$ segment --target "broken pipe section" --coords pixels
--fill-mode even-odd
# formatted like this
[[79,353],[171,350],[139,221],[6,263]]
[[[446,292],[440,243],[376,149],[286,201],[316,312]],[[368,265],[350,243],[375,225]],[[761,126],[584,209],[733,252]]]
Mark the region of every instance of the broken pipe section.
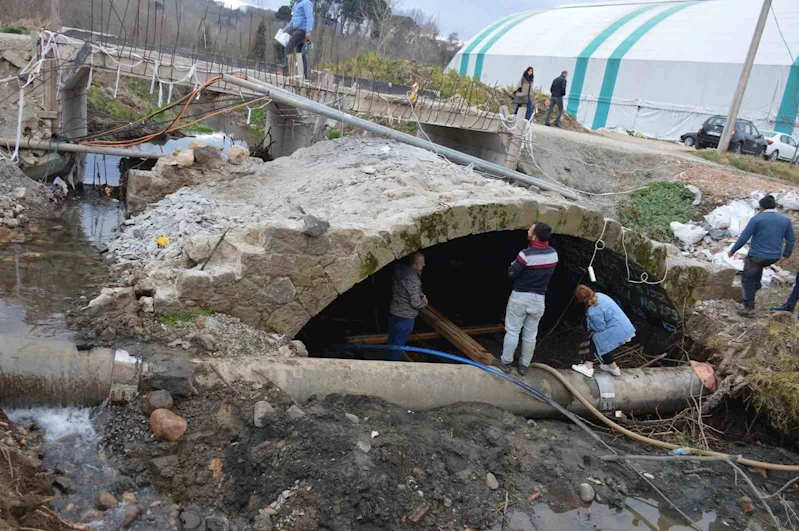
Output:
[[0,344],[0,401],[5,407],[60,406],[76,405],[95,406],[107,400],[127,400],[137,392],[140,373],[140,364],[125,352],[102,348],[93,348],[89,350],[79,350],[73,342],[59,340],[37,339],[11,336],[3,338]]

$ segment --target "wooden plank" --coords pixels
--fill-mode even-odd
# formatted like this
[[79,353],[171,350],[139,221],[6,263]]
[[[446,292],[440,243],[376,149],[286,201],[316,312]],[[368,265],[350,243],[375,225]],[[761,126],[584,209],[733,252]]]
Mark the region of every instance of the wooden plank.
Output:
[[487,351],[477,342],[468,335],[442,314],[434,308],[428,306],[419,313],[421,317],[451,343],[468,357],[474,361],[490,366],[495,359],[493,355]]
[[[373,345],[386,344],[388,340],[388,334],[376,334],[372,335],[349,336],[345,338],[348,344],[367,345]],[[494,325],[462,328],[463,332],[470,336],[486,335],[496,333],[501,333],[505,330],[504,325]],[[422,332],[410,335],[407,341],[422,341],[439,339],[443,336],[438,332]]]

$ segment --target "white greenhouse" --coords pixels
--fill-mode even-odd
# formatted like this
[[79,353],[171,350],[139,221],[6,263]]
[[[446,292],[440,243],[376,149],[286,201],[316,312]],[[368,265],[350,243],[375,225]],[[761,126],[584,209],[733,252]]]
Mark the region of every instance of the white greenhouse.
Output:
[[[565,5],[553,9],[516,14],[492,23],[467,43],[448,67],[489,84],[516,85],[527,66],[535,67],[534,86],[548,93],[552,80],[564,70],[569,71],[565,109],[587,128],[638,132],[655,138],[676,139],[683,133],[694,131],[711,114],[727,115],[762,5],[762,0],[669,0],[630,2],[603,2]],[[753,121],[758,127],[793,133],[799,107],[799,0],[774,0],[739,116]]]

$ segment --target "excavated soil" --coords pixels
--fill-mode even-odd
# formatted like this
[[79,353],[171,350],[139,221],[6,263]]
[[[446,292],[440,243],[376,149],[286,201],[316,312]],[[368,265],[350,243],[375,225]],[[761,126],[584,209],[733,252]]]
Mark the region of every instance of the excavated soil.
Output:
[[[155,442],[144,425],[146,421],[137,403],[112,409],[105,440],[110,455],[123,456],[123,469],[141,486],[150,482],[180,505],[179,513],[224,514],[244,530],[247,522],[262,522],[270,514],[273,528],[286,530],[485,529],[501,521],[501,506],[507,498],[516,516],[535,523],[533,529],[564,528],[543,524],[545,515],[574,512],[576,528],[603,528],[599,515],[591,524],[591,512],[613,514],[604,507],[616,507],[617,514],[636,500],[657,500],[664,521],[678,528],[687,525],[637,473],[624,465],[605,463],[598,458],[609,453],[573,424],[557,420],[529,421],[483,404],[462,404],[427,412],[412,412],[370,397],[333,396],[298,407],[289,397],[270,385],[236,384],[231,387],[220,386],[199,396],[177,401],[173,410],[188,421],[189,430],[179,443]],[[636,463],[639,472],[651,474],[652,480],[675,504],[709,528],[766,528],[760,506],[752,518],[743,513],[737,502],[744,495],[753,496],[725,464],[708,464],[709,473],[684,474],[694,464]],[[727,450],[770,461],[798,463],[799,457],[783,449],[736,445]],[[602,437],[621,454],[651,453],[651,449],[603,433]],[[757,488],[771,493],[790,478],[786,474],[753,475]],[[254,403],[266,399],[276,409],[259,429],[252,424]],[[582,503],[577,493],[580,483],[590,483],[597,496],[593,505]],[[797,501],[796,490],[788,492],[788,500]],[[489,473],[497,479],[491,486]]]

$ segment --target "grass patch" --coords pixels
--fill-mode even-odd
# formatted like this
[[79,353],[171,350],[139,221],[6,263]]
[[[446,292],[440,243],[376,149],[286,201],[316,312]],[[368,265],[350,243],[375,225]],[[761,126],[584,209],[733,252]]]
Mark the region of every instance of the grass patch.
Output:
[[24,35],[28,34],[29,30],[25,27],[20,25],[4,25],[0,27],[0,33],[6,33]]
[[733,167],[740,170],[782,179],[799,184],[799,166],[777,161],[771,162],[760,157],[748,155],[738,155],[731,153],[721,153],[713,149],[697,151],[695,154],[704,159],[721,164]]
[[643,189],[634,192],[628,200],[619,203],[617,211],[622,224],[658,241],[671,242],[675,239],[670,227],[672,221],[684,223],[694,220],[697,211],[692,204],[695,196],[680,183],[655,182]]
[[202,123],[199,123],[182,129],[182,131],[187,132],[201,133],[206,134],[215,132],[213,131],[215,130],[211,127]]
[[158,317],[158,321],[168,327],[173,327],[180,323],[189,323],[194,322],[195,319],[200,316],[205,316],[209,317],[214,315],[216,311],[205,309],[201,309],[195,311],[169,314]]

